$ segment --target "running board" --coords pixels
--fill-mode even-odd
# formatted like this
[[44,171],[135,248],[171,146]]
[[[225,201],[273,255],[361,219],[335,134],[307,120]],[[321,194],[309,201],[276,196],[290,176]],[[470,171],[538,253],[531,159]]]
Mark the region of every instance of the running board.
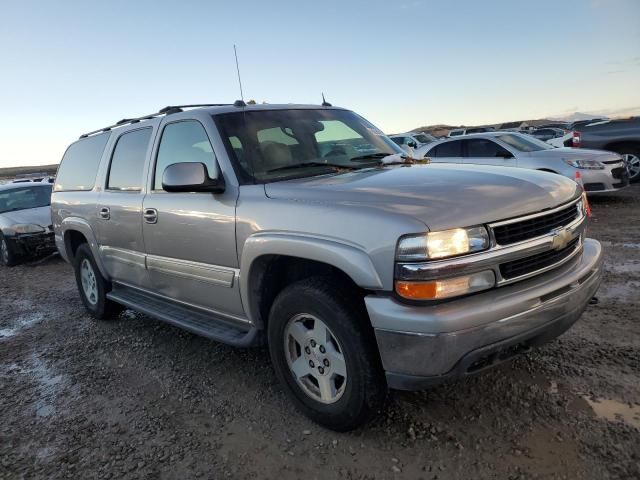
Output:
[[114,283],[113,290],[106,295],[108,299],[154,318],[207,338],[237,347],[247,347],[259,344],[260,337],[258,329],[247,325],[246,328],[231,324],[229,320],[225,320],[223,316],[216,316],[214,313],[191,307],[184,306],[149,293],[133,288]]

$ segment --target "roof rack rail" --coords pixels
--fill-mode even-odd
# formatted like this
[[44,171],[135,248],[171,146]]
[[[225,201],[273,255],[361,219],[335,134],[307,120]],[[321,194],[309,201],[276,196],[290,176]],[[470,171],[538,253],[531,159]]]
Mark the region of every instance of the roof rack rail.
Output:
[[83,134],[78,138],[82,139],[95,134],[109,131],[113,128],[119,127],[123,125],[137,123],[143,120],[148,120],[163,115],[169,115],[175,113],[181,112],[186,108],[206,107],[225,106],[229,106],[233,105],[238,106],[245,106],[243,105],[237,105],[237,101],[235,104],[225,104],[221,103],[215,104],[199,104],[177,105],[166,106],[155,113],[133,118],[125,118],[120,120],[114,124],[106,127]]

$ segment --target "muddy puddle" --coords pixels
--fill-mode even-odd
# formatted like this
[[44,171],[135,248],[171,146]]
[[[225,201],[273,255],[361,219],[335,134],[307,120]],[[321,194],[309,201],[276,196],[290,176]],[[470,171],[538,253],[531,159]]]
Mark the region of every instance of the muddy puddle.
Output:
[[33,325],[43,320],[44,316],[42,313],[34,313],[21,315],[13,326],[6,327],[4,328],[0,328],[0,341],[4,338],[11,337],[16,335],[22,330],[28,328]]
[[585,396],[583,398],[585,399],[596,415],[599,418],[614,422],[622,421],[640,430],[640,405],[631,405],[614,400],[607,400],[605,399],[594,401],[591,397]]

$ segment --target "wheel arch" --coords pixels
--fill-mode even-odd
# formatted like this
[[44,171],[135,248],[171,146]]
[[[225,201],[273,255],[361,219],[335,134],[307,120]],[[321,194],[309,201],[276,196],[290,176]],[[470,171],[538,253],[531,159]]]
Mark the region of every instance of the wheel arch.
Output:
[[88,222],[83,219],[75,217],[67,217],[62,222],[61,227],[64,250],[64,257],[71,263],[73,263],[77,249],[82,243],[87,243],[92,253],[97,266],[106,280],[110,278],[101,260],[99,253],[99,246],[95,237],[93,230]]
[[354,246],[326,239],[298,235],[276,234],[261,234],[249,238],[245,243],[241,256],[240,289],[243,305],[248,317],[259,329],[266,325],[268,313],[273,300],[284,287],[292,282],[317,275],[331,275],[344,284],[345,288],[352,288],[359,294],[363,294],[368,290],[378,290],[383,288],[383,284],[366,252]]

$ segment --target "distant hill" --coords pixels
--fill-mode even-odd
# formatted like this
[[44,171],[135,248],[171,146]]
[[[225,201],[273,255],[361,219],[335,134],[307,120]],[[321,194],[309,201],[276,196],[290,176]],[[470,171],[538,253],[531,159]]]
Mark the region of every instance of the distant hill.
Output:
[[49,175],[53,175],[57,172],[58,164],[52,164],[54,165],[34,166],[14,167],[10,167],[0,168],[0,178],[5,179],[11,179],[18,175],[36,173],[45,173]]

